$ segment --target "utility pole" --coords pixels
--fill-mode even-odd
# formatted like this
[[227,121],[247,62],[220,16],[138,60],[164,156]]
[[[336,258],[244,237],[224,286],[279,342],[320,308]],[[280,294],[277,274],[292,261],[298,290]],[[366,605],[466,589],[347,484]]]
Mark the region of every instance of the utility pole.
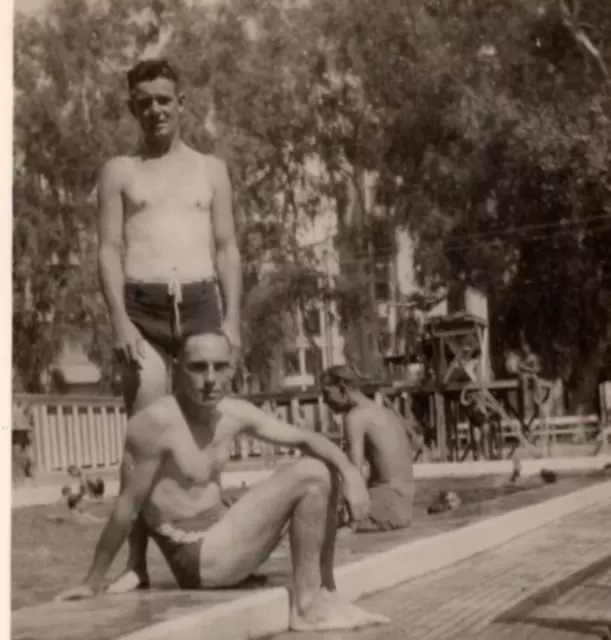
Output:
[[397,330],[399,326],[399,308],[398,304],[399,300],[398,272],[396,255],[389,260],[390,298],[388,305],[389,326],[391,329],[390,341],[391,353],[396,356],[398,349],[398,339]]
[[[369,343],[368,355],[370,361],[370,365],[378,374],[381,364],[380,339],[380,320],[378,311],[377,288],[377,280],[378,276],[377,263],[373,243],[369,235],[368,242],[368,253],[369,275],[368,279],[370,316],[369,329],[368,335],[372,338]],[[388,272],[385,277],[388,278]]]
[[[334,365],[334,355],[333,332],[335,321],[334,315],[332,312],[329,296],[326,296],[323,302],[323,306],[325,341],[325,347],[326,367]],[[325,276],[329,293],[333,290],[333,279],[330,266],[330,246],[332,246],[332,242],[330,242],[325,251]]]

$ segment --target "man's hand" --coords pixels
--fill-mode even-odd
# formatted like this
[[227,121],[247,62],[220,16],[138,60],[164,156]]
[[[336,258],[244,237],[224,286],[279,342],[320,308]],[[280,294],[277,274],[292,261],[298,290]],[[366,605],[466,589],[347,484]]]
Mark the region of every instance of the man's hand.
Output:
[[56,596],[55,601],[68,601],[81,600],[95,597],[98,591],[91,586],[83,583],[82,585],[65,590]]
[[232,347],[240,349],[242,345],[241,338],[239,323],[235,321],[226,318],[222,325],[222,330],[227,337]]
[[117,358],[119,362],[124,364],[138,362],[140,358],[144,357],[144,339],[136,327],[130,320],[126,318],[117,323],[115,327],[116,340],[114,350]]
[[134,570],[129,569],[116,580],[107,588],[106,592],[112,594],[120,594],[142,589],[146,589],[150,588],[150,582],[148,574],[146,571],[139,573]]
[[232,353],[232,364],[236,367],[240,359],[242,344],[239,323],[226,319],[222,325],[222,331],[226,336],[230,344]]
[[342,485],[342,492],[347,503],[353,521],[358,522],[365,519],[369,515],[370,503],[368,491],[362,476],[357,468],[353,467],[350,471],[344,474]]

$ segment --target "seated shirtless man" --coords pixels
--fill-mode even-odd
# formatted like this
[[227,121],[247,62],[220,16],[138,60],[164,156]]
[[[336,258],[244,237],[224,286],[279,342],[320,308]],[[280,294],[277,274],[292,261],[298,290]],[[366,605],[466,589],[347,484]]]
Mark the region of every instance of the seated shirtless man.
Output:
[[[181,588],[214,588],[238,585],[264,562],[281,539],[285,525],[289,524],[293,577],[293,598],[290,621],[291,628],[298,630],[349,629],[388,621],[341,600],[337,594],[332,570],[336,528],[334,494],[340,488],[355,519],[367,517],[369,501],[363,478],[338,447],[322,435],[284,423],[244,400],[224,394],[230,375],[230,346],[222,333],[209,333],[188,338],[181,355],[175,394],[163,397],[132,417],[128,424],[122,470],[123,484],[113,510],[99,540],[92,565],[84,584],[59,595],[62,600],[92,597],[101,590],[102,582],[140,510],[151,537],[157,542]],[[250,489],[232,507],[226,507],[221,500],[220,473],[229,459],[231,444],[242,433],[265,441],[301,449],[309,455]]]
[[[102,288],[116,336],[116,353],[124,367],[123,390],[128,414],[137,411],[168,392],[168,366],[188,336],[222,327],[236,350],[240,345],[239,310],[242,284],[240,257],[236,242],[231,200],[231,186],[225,164],[213,155],[199,154],[181,140],[180,119],[184,97],[176,70],[165,59],[149,59],[139,63],[128,72],[129,107],[141,129],[141,143],[133,154],[114,157],[101,169],[98,188],[99,212],[99,271]],[[224,300],[225,316],[223,321],[216,279],[217,272]]]
[[357,375],[347,366],[333,366],[323,372],[320,379],[324,400],[333,412],[345,414],[345,434],[350,459],[358,469],[363,470],[366,460],[370,469],[368,482],[370,501],[370,513],[368,517],[356,523],[355,531],[360,532],[398,529],[408,527],[411,523],[415,488],[413,474],[413,456],[409,433],[413,432],[412,427],[394,410],[380,405],[368,398],[359,390]]

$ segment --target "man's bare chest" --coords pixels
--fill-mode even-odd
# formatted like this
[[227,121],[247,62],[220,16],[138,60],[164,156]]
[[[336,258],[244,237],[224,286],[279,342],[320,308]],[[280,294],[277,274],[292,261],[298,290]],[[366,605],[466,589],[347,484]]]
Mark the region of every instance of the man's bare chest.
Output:
[[210,207],[213,195],[211,186],[204,173],[196,167],[185,166],[184,164],[151,166],[141,165],[136,166],[127,179],[123,189],[123,198],[125,211],[128,215],[141,212],[152,212],[171,209],[172,211],[189,210],[207,211]]
[[186,485],[204,486],[218,477],[229,461],[233,442],[237,434],[235,425],[229,420],[220,418],[212,433],[207,429],[186,426],[177,433],[167,462],[175,477]]

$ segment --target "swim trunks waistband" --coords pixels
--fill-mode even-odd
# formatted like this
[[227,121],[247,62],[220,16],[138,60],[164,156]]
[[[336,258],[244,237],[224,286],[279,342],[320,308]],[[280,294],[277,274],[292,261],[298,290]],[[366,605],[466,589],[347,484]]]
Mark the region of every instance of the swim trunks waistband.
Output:
[[195,287],[203,283],[217,283],[217,278],[213,275],[196,280],[182,281],[174,279],[168,279],[167,281],[147,280],[140,280],[125,278],[125,286],[142,286],[159,288],[167,291],[170,286],[177,284],[184,288]]

